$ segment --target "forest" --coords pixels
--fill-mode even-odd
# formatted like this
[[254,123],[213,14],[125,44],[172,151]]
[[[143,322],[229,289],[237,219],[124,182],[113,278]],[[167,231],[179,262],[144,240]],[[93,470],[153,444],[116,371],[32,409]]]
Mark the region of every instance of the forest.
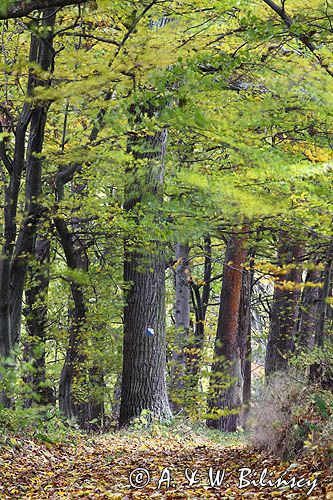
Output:
[[[331,0],[35,0],[0,0],[0,498],[243,498],[333,498],[332,468],[333,448],[333,234],[332,230],[333,102],[333,5]],[[195,483],[194,470],[229,465],[235,485]],[[264,463],[275,477],[297,477],[284,482],[246,479],[247,495],[242,490],[239,468]],[[130,471],[143,466],[156,481],[133,486]],[[176,486],[170,482],[168,464],[179,474],[189,470]]]

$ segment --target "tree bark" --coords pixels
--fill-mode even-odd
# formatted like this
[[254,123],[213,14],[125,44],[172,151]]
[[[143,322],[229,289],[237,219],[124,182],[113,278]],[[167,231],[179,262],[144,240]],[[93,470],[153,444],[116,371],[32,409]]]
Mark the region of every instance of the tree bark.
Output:
[[294,350],[294,346],[300,297],[300,288],[297,286],[301,283],[302,277],[302,271],[297,263],[297,259],[301,254],[301,249],[298,243],[290,242],[290,235],[281,230],[280,235],[278,253],[278,263],[280,267],[287,265],[287,272],[283,271],[276,276],[271,313],[269,334],[266,353],[265,368],[266,377],[277,371],[287,371],[289,364],[288,359]]
[[40,10],[39,11],[51,8],[59,8],[72,5],[77,5],[86,3],[89,0],[31,0],[27,2],[20,0],[13,0],[11,5],[5,10],[0,8],[0,20],[14,18],[18,18],[26,16],[36,10]]
[[239,345],[241,366],[242,381],[242,405],[241,422],[243,427],[245,428],[248,414],[249,413],[251,396],[251,358],[252,354],[251,335],[251,303],[254,271],[253,266],[253,256],[251,259],[251,269],[243,272],[242,287],[239,314],[238,341]]
[[31,361],[33,371],[25,380],[29,385],[33,395],[25,402],[25,407],[30,407],[35,402],[40,405],[55,404],[54,394],[51,388],[47,386],[46,373],[46,362],[45,358],[46,350],[46,342],[47,334],[46,330],[47,314],[48,310],[46,301],[48,293],[49,283],[50,247],[50,241],[45,237],[41,237],[37,239],[35,247],[35,264],[29,268],[30,286],[28,286],[25,294],[26,298],[26,307],[24,311],[26,318],[26,326],[28,338],[26,342],[24,356],[27,361]]
[[[41,190],[41,168],[42,162],[40,155],[43,146],[45,125],[48,107],[46,103],[34,106],[27,99],[18,120],[15,136],[14,160],[9,167],[9,184],[5,188],[5,208],[4,241],[0,263],[0,351],[3,358],[10,355],[13,346],[19,340],[22,308],[22,300],[25,280],[29,259],[33,254],[33,249],[37,225],[40,215],[39,197]],[[31,38],[29,61],[38,63],[43,71],[48,71],[52,69],[54,53],[52,45],[52,31],[55,20],[55,11],[51,9],[44,12],[42,24],[45,28],[49,28],[48,35],[44,38],[38,38],[32,33]],[[16,239],[16,221],[18,198],[24,166],[26,169],[26,192],[25,215],[20,232]],[[30,70],[28,79],[27,92],[27,98],[31,97],[34,87],[49,85],[49,81],[36,78]],[[30,122],[30,131],[25,162],[26,138],[26,133]]]
[[190,318],[190,283],[189,285],[190,271],[188,262],[189,256],[189,246],[178,242],[175,246],[175,258],[177,263],[175,279],[175,337],[174,346],[172,354],[171,384],[171,396],[170,401],[173,412],[179,413],[184,406],[186,385],[190,382],[185,380],[187,372],[187,357],[186,349],[189,344]]
[[[317,347],[322,349],[325,344],[326,333],[332,329],[332,317],[329,313],[329,308],[333,307],[326,302],[332,293],[333,284],[332,279],[333,251],[333,238],[332,236],[326,252],[323,286],[321,290],[320,296],[319,325],[315,333],[315,337],[314,342]],[[310,379],[314,382],[320,382],[323,387],[332,390],[333,382],[332,366],[326,366],[326,367],[319,363],[314,363],[310,368]]]
[[[140,416],[143,410],[147,410],[150,416],[162,420],[171,417],[166,387],[166,351],[165,328],[165,259],[159,242],[150,240],[149,249],[145,252],[133,248],[129,241],[125,241],[124,281],[129,285],[124,312],[124,330],[122,388],[119,425],[124,426],[134,418]],[[127,170],[127,178],[131,179],[125,189],[125,210],[130,213],[135,211],[136,205],[146,197],[162,205],[164,178],[164,159],[167,136],[167,131],[163,130],[140,140],[136,134],[128,146],[133,155],[133,165]],[[141,114],[145,113],[151,118],[159,111],[150,104],[147,108],[142,107],[139,113],[132,107],[133,124],[140,128]],[[139,164],[144,171],[140,179]],[[134,217],[139,224],[137,216]]]
[[246,242],[245,235],[232,234],[228,242],[224,261],[223,278],[218,323],[215,345],[214,362],[212,367],[209,394],[208,409],[210,416],[207,421],[207,426],[227,432],[232,432],[236,430],[241,407],[240,358],[238,339],[239,316],[243,274],[243,268],[246,257]]

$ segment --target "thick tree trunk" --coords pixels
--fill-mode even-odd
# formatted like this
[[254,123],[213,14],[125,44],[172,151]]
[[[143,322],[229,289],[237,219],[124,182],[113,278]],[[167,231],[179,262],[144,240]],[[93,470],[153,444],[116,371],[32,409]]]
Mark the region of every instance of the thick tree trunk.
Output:
[[47,314],[48,310],[46,301],[49,287],[50,242],[46,237],[37,239],[35,247],[35,264],[29,268],[30,284],[26,291],[26,307],[24,313],[26,317],[26,327],[28,336],[25,347],[25,359],[32,362],[32,373],[26,378],[26,382],[30,385],[32,396],[26,401],[25,406],[29,407],[35,402],[42,405],[54,404],[54,396],[51,388],[46,385],[46,362],[45,358],[46,350],[46,330]]
[[175,248],[175,258],[177,262],[175,281],[175,333],[174,348],[172,354],[171,385],[171,394],[170,403],[173,411],[179,413],[184,406],[185,400],[185,389],[189,381],[185,380],[187,371],[187,357],[186,348],[189,344],[190,318],[190,283],[189,285],[190,271],[188,262],[189,256],[189,246],[180,243],[176,243]]
[[207,421],[207,426],[227,432],[236,431],[241,405],[241,386],[240,382],[241,376],[240,355],[238,341],[239,312],[240,308],[243,270],[246,257],[245,236],[233,234],[228,241],[224,262],[223,278],[217,332],[215,346],[215,360],[212,367],[210,385],[210,395],[208,403],[208,411],[211,416]]
[[[165,303],[165,260],[159,243],[151,239],[149,251],[133,250],[133,245],[125,241],[124,281],[130,285],[126,298],[127,302],[124,311],[124,332],[122,386],[119,426],[127,425],[133,418],[140,416],[142,410],[147,410],[151,416],[162,420],[171,417],[166,387]],[[127,177],[130,181],[125,190],[125,208],[129,213],[135,209],[137,203],[147,197],[157,203],[162,204],[164,177],[164,159],[167,136],[166,131],[161,131],[140,141],[136,134],[129,146],[135,160],[127,173]],[[137,113],[132,107],[133,125],[140,129],[141,113]],[[155,108],[150,106],[144,108],[140,111],[152,117],[159,111]],[[140,177],[139,168],[143,169]]]
[[[251,357],[252,353],[251,338],[251,304],[253,281],[254,272],[252,269],[243,271],[243,275],[241,297],[239,315],[238,340],[240,352],[242,383],[242,403],[241,424],[245,429],[248,413],[249,413],[251,396]],[[251,263],[253,263],[253,259],[251,259]]]
[[283,272],[276,277],[273,299],[271,310],[270,326],[266,353],[265,368],[266,377],[277,371],[287,371],[289,364],[288,359],[294,349],[295,336],[296,332],[300,297],[300,290],[298,286],[301,282],[302,276],[302,272],[299,265],[297,265],[297,259],[301,254],[301,250],[298,244],[290,243],[290,236],[284,232],[280,232],[280,237],[278,253],[278,259],[280,267],[287,265],[288,267],[287,272]]
[[[124,311],[124,335],[122,388],[120,414],[120,425],[126,424],[132,419],[139,416],[143,410],[151,411],[151,416],[161,419],[169,418],[171,414],[166,391],[166,357],[165,334],[165,262],[161,253],[150,256],[148,262],[146,256],[131,252],[125,254],[125,265],[124,276],[125,282],[131,282],[132,286],[127,296],[127,304]],[[154,336],[149,336],[148,328],[153,330]],[[141,266],[146,267],[146,271],[139,270]]]

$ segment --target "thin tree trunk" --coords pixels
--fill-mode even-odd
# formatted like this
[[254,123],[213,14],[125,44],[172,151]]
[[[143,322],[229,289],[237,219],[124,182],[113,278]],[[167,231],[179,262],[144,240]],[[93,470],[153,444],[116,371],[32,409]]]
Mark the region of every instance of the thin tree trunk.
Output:
[[174,347],[172,355],[171,384],[171,397],[170,399],[172,410],[178,413],[184,407],[185,399],[185,390],[189,382],[186,378],[187,370],[187,354],[185,350],[189,343],[190,319],[190,283],[189,285],[190,272],[188,263],[189,255],[189,246],[180,243],[176,243],[175,248],[175,258],[177,263],[175,279],[175,336]]
[[290,235],[281,231],[280,236],[278,252],[278,260],[281,267],[285,265],[289,266],[288,270],[278,275],[275,282],[273,300],[271,311],[270,326],[266,353],[265,368],[266,377],[277,371],[287,371],[289,364],[289,358],[294,349],[295,338],[300,297],[300,290],[298,286],[301,282],[302,276],[302,272],[299,265],[297,265],[297,259],[301,254],[301,249],[298,244],[290,242]]
[[[69,337],[64,364],[61,373],[59,384],[59,407],[64,416],[70,419],[76,419],[81,428],[90,429],[99,428],[103,425],[104,417],[104,401],[100,393],[103,392],[105,386],[103,374],[98,366],[94,363],[89,367],[89,361],[85,353],[84,325],[86,318],[86,306],[83,287],[73,279],[71,283],[71,293],[74,307],[69,311]],[[64,220],[56,217],[55,223],[65,255],[67,264],[70,269],[77,269],[88,273],[89,263],[87,251],[90,241],[84,242],[77,233],[84,223],[77,218],[71,220],[71,231]],[[64,198],[64,185],[73,180],[74,174],[82,170],[82,166],[76,163],[57,173],[55,179],[56,193],[58,202]],[[99,131],[103,126],[103,121],[106,111],[104,107],[99,110],[96,121],[90,133],[89,139],[91,143],[97,138]],[[73,187],[77,194],[83,198],[86,192],[87,184],[79,184]],[[112,97],[112,92],[107,92],[104,99],[107,103]],[[84,388],[85,394],[79,398],[79,384]]]
[[241,404],[241,394],[240,379],[241,375],[240,358],[238,339],[239,311],[240,309],[243,269],[246,257],[245,235],[232,234],[228,242],[224,261],[223,278],[217,332],[215,346],[215,360],[212,367],[209,393],[208,410],[210,416],[207,421],[207,426],[227,432],[236,431]]
[[202,290],[200,294],[201,286],[191,282],[191,292],[192,302],[195,313],[196,323],[195,321],[194,342],[192,346],[190,346],[190,354],[188,357],[188,370],[191,375],[191,383],[193,387],[196,387],[199,381],[200,367],[202,356],[204,341],[205,323],[207,310],[211,289],[211,280],[212,264],[211,255],[212,251],[211,244],[211,239],[209,235],[204,237],[204,252],[205,256],[204,261],[204,270]]

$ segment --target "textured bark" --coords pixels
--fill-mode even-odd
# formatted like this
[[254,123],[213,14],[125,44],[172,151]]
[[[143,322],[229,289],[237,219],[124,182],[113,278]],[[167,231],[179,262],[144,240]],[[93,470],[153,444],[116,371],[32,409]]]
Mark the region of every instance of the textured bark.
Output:
[[189,285],[190,271],[188,262],[189,256],[189,246],[180,243],[176,243],[175,248],[175,258],[177,262],[175,281],[175,334],[174,349],[172,355],[171,386],[171,407],[174,412],[179,412],[185,404],[176,401],[184,399],[184,390],[189,381],[185,380],[187,369],[187,354],[185,349],[189,344],[190,318],[190,283]]
[[[131,282],[132,286],[127,296],[127,304],[124,311],[124,335],[122,388],[120,414],[120,425],[124,425],[134,418],[140,415],[143,410],[149,410],[153,416],[162,419],[171,417],[166,390],[166,367],[165,324],[165,263],[160,253],[150,257],[148,263],[146,257],[139,254],[130,252],[125,255],[125,263],[124,278],[126,282]],[[152,338],[145,334],[148,327],[153,328],[155,334]],[[152,269],[144,271],[138,270],[142,266]]]
[[25,380],[30,386],[32,393],[32,397],[25,401],[25,406],[29,407],[35,402],[41,405],[55,404],[54,395],[51,388],[46,386],[46,362],[45,358],[46,338],[47,307],[46,300],[48,292],[49,282],[50,242],[46,237],[37,239],[35,247],[35,266],[30,268],[29,272],[30,278],[30,285],[26,291],[26,307],[24,313],[26,317],[26,326],[28,338],[26,342],[24,355],[26,360],[31,362],[33,371]]
[[[12,164],[8,166],[9,182],[5,189],[5,202],[4,243],[0,263],[0,352],[3,357],[9,356],[13,346],[19,339],[21,319],[23,290],[28,266],[29,256],[33,255],[33,249],[37,225],[40,215],[40,209],[38,202],[41,186],[41,158],[36,156],[41,153],[43,145],[45,123],[47,114],[48,104],[32,106],[28,99],[24,104],[16,126],[14,156]],[[52,30],[55,20],[55,11],[46,9],[42,22],[43,26],[50,29],[46,38],[38,38],[32,33],[31,38],[29,61],[38,63],[45,72],[52,69],[54,51],[52,47]],[[16,224],[17,206],[22,174],[24,167],[26,168],[26,192],[25,215],[18,238]],[[35,86],[48,86],[50,81],[37,78],[30,72],[28,78],[27,97],[31,96]],[[30,122],[30,130],[25,162],[26,142],[26,133]]]
[[[241,370],[242,380],[241,378],[242,388],[242,405],[241,422],[243,427],[246,427],[246,422],[250,407],[251,393],[251,357],[252,353],[251,338],[251,303],[254,269],[243,271],[241,297],[239,313],[238,340],[240,354]],[[251,259],[251,263],[253,263],[253,259]]]
[[[224,262],[223,278],[217,332],[215,346],[215,360],[212,367],[210,386],[210,397],[208,403],[209,412],[214,413],[220,409],[227,413],[219,418],[208,418],[207,426],[227,432],[236,431],[241,406],[240,359],[238,340],[239,313],[240,307],[243,271],[246,255],[245,236],[233,234],[228,241]],[[221,374],[224,375],[221,381]]]
[[[265,368],[266,377],[277,371],[287,371],[289,364],[288,359],[294,350],[295,337],[297,328],[297,322],[300,298],[300,289],[296,287],[301,283],[302,277],[302,271],[299,264],[297,266],[297,259],[301,254],[301,249],[298,244],[290,241],[290,235],[281,231],[280,235],[278,253],[278,260],[279,266],[287,265],[291,266],[287,272],[277,275],[274,290],[270,321],[270,326],[266,353]],[[287,289],[288,283],[292,284],[292,289]]]
[[[126,240],[125,247],[124,281],[129,284],[124,312],[124,332],[122,386],[119,426],[126,425],[134,418],[139,416],[143,410],[148,410],[153,417],[163,419],[172,417],[167,396],[166,385],[165,303],[165,258],[158,242],[150,240],[150,249],[146,252],[135,250]],[[162,203],[164,177],[164,159],[167,137],[166,130],[140,140],[135,134],[128,146],[133,155],[134,163],[127,171],[127,179],[130,179],[125,191],[126,201],[124,206],[129,213],[135,208],[136,204],[146,198],[152,199],[158,203]],[[151,117],[159,111],[149,106],[138,113],[132,107],[133,125],[140,126],[141,114],[146,113]],[[147,328],[152,328],[155,332],[154,336],[147,336]],[[144,168],[144,172],[138,173],[138,165]]]

